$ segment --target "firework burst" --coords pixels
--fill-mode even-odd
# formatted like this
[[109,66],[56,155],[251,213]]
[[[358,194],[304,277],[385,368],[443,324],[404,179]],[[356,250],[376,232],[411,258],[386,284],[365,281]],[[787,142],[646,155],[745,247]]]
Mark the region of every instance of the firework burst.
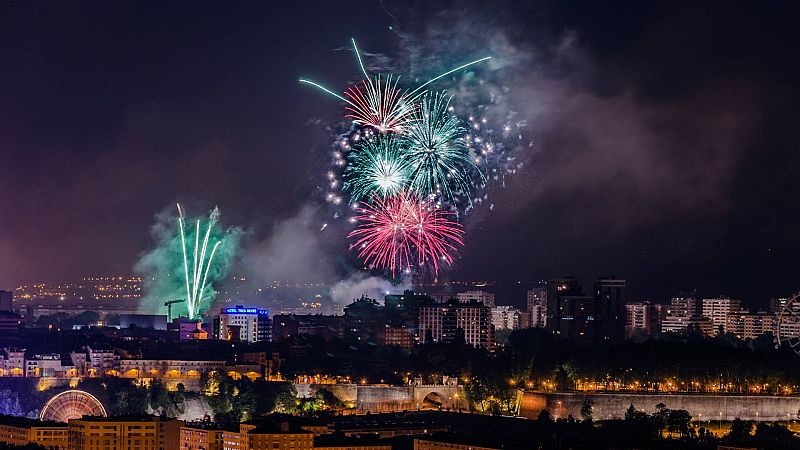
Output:
[[399,76],[389,75],[384,76],[378,75],[372,78],[368,78],[362,81],[360,86],[356,84],[348,88],[345,94],[347,104],[345,117],[351,119],[358,125],[373,128],[382,134],[390,132],[401,133],[408,121],[413,110],[413,99],[404,94],[398,87]]
[[438,273],[440,262],[452,263],[453,257],[451,253],[463,244],[461,237],[463,231],[460,224],[449,219],[450,213],[434,208],[426,201],[420,201],[404,192],[398,195],[384,199],[377,196],[371,204],[363,204],[357,208],[358,215],[354,218],[358,225],[347,237],[356,240],[351,248],[357,248],[359,256],[368,267],[391,271],[393,276],[402,271],[410,271],[429,265],[434,273]]
[[[463,138],[466,131],[461,125],[460,120],[449,112],[449,98],[443,93],[426,93],[420,99],[419,106],[415,111],[402,138],[409,158],[412,162],[409,188],[411,192],[430,198],[443,197],[454,203],[456,192],[460,192],[469,198],[471,179],[470,172],[477,169],[471,158]],[[483,174],[478,170],[479,178],[483,179]]]
[[[209,247],[212,230],[219,217],[219,211],[215,208],[209,216],[203,240],[200,240],[201,230],[201,220],[196,221],[194,236],[194,244],[191,248],[187,247],[185,215],[182,207],[179,203],[177,206],[179,214],[178,220],[183,256],[184,274],[186,293],[186,301],[189,319],[196,319],[202,305],[208,298],[208,275],[216,252],[222,242],[218,241],[213,244],[210,252]],[[190,262],[189,254],[193,255]]]
[[377,196],[383,198],[398,194],[408,181],[410,161],[405,157],[404,152],[397,144],[395,137],[384,135],[377,135],[369,139],[364,139],[360,141],[355,150],[348,155],[350,162],[344,172],[344,188],[350,191],[352,200],[368,199]]

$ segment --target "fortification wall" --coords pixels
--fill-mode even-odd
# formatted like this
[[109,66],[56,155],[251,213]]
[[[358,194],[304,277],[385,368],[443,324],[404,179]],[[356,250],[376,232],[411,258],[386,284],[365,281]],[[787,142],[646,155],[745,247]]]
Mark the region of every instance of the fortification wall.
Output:
[[772,421],[796,419],[800,405],[800,397],[764,396],[668,394],[621,394],[583,393],[541,393],[525,392],[522,397],[519,416],[536,419],[542,409],[546,409],[553,418],[565,418],[571,415],[576,419],[580,419],[580,410],[587,397],[592,403],[592,412],[594,420],[621,419],[631,404],[637,409],[650,413],[654,412],[656,404],[663,403],[668,409],[683,409],[688,411],[695,420],[732,420],[737,417],[745,420],[762,421]]

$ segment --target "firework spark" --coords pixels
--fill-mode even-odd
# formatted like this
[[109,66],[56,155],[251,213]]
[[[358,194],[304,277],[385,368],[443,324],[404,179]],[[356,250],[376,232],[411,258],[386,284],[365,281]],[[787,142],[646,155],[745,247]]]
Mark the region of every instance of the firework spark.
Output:
[[[419,106],[414,113],[405,134],[402,137],[409,158],[412,162],[409,189],[413,193],[430,198],[442,196],[451,201],[455,201],[455,192],[461,192],[468,197],[471,181],[469,173],[476,169],[463,139],[466,130],[461,126],[460,120],[449,112],[449,98],[443,93],[426,93],[421,98]],[[478,170],[479,177],[483,180],[483,174]]]
[[[186,301],[189,319],[196,319],[202,305],[208,298],[206,294],[208,277],[214,256],[221,242],[217,241],[213,245],[209,254],[208,250],[212,230],[219,217],[219,211],[215,208],[209,216],[204,237],[201,244],[200,238],[201,222],[196,220],[194,245],[191,249],[187,248],[186,235],[186,223],[184,211],[180,204],[177,204],[179,214],[178,223],[181,239],[183,256],[184,274],[186,293]],[[190,262],[189,253],[193,255]]]
[[484,57],[459,66],[436,76],[409,92],[405,92],[398,87],[399,77],[391,74],[370,76],[364,65],[355,40],[351,38],[352,46],[364,78],[361,83],[348,87],[343,96],[316,82],[307,79],[301,78],[299,82],[311,85],[345,102],[347,112],[346,117],[353,120],[357,125],[374,128],[381,133],[393,132],[398,133],[402,132],[414,109],[414,103],[418,97],[424,93],[424,88],[438,80],[465,68],[491,59],[491,57]]
[[398,195],[384,199],[376,197],[372,204],[362,204],[357,210],[358,214],[355,218],[358,225],[347,237],[357,239],[351,248],[358,248],[359,256],[367,266],[384,270],[389,270],[393,276],[400,271],[410,271],[429,264],[434,273],[438,273],[439,263],[444,262],[451,264],[453,260],[451,253],[463,244],[461,237],[463,231],[460,224],[449,219],[450,213],[434,208],[426,201],[420,201],[404,192]]
[[368,199],[376,195],[382,198],[397,194],[403,189],[409,178],[409,167],[410,161],[406,158],[403,150],[397,144],[397,139],[390,136],[378,135],[370,139],[365,139],[356,146],[356,150],[349,155],[350,162],[344,174],[344,187],[351,192],[351,198],[355,200]]

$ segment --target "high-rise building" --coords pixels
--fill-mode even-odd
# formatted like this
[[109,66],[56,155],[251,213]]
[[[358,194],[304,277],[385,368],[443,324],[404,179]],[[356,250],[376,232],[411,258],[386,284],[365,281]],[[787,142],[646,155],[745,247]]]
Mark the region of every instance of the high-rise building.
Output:
[[444,303],[430,303],[419,306],[419,335],[422,343],[431,342],[454,342],[461,335],[466,343],[473,346],[490,350],[494,350],[494,335],[491,320],[491,310],[487,305],[474,301],[465,303],[452,299]]
[[536,328],[545,328],[547,325],[547,289],[542,287],[528,290],[527,295],[527,308],[529,327]]
[[727,321],[728,315],[735,313],[741,310],[741,300],[738,300],[725,297],[721,297],[717,298],[707,298],[702,300],[702,316],[710,318],[716,332],[723,332]]
[[661,333],[674,333],[686,330],[689,326],[691,317],[701,317],[700,311],[698,306],[700,303],[694,297],[679,295],[671,299],[670,304],[666,306],[666,310],[662,317],[661,324]]
[[601,342],[620,342],[624,340],[625,336],[625,328],[626,316],[625,299],[626,281],[612,278],[601,277],[594,281],[595,317],[595,339]]
[[729,313],[724,328],[724,333],[731,333],[735,335],[740,339],[755,339],[764,334],[770,334],[775,335],[777,330],[777,317],[774,313],[762,312],[752,313],[746,310],[740,310],[740,311]]
[[478,290],[469,290],[471,291],[462,292],[457,294],[457,298],[459,302],[464,303],[469,303],[475,301],[479,302],[487,306],[491,307],[495,307],[495,294],[489,292]]
[[219,315],[214,322],[214,335],[217,339],[242,341],[249,342],[266,342],[271,341],[271,322],[268,310],[238,305],[234,307],[222,308]]
[[663,316],[667,309],[665,305],[660,304],[656,304],[645,302],[630,303],[625,305],[626,309],[626,335],[631,336],[652,336],[661,333],[661,324]]
[[596,298],[587,296],[573,296],[562,296],[560,299],[559,314],[557,319],[559,323],[557,334],[563,337],[582,342],[587,342],[594,341],[596,337],[596,321],[595,316]]
[[562,299],[566,296],[579,296],[583,295],[580,282],[575,277],[566,277],[562,279],[549,280],[545,282],[546,294],[546,325],[548,330],[555,334],[563,335],[561,328],[562,322],[560,318],[562,314],[565,310],[562,306]]
[[519,309],[509,306],[496,306],[491,308],[492,324],[496,330],[514,330],[520,328],[520,317],[522,313]]
[[344,328],[344,338],[349,341],[375,345],[380,344],[380,336],[385,320],[384,308],[375,300],[363,296],[344,308],[344,316],[343,320]]

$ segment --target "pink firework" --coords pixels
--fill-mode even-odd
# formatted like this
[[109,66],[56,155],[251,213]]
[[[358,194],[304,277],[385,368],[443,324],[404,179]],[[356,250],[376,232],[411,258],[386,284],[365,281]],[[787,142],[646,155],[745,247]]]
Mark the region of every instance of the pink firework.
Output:
[[447,217],[454,214],[433,208],[428,202],[422,202],[405,193],[383,199],[375,197],[372,204],[364,204],[357,209],[358,214],[355,218],[359,226],[347,236],[357,240],[350,248],[358,248],[359,256],[367,266],[391,271],[393,277],[398,271],[410,270],[415,266],[422,267],[429,263],[435,273],[438,273],[439,261],[452,264],[453,258],[451,252],[457,250],[456,246],[464,245],[461,238],[463,231],[460,224]]
[[361,126],[373,127],[381,133],[394,132],[399,134],[408,121],[413,110],[413,99],[409,99],[397,86],[399,78],[391,75],[383,77],[379,75],[372,78],[367,78],[361,82],[363,89],[358,85],[350,86],[345,93],[346,101],[348,105],[346,117],[351,119]]

